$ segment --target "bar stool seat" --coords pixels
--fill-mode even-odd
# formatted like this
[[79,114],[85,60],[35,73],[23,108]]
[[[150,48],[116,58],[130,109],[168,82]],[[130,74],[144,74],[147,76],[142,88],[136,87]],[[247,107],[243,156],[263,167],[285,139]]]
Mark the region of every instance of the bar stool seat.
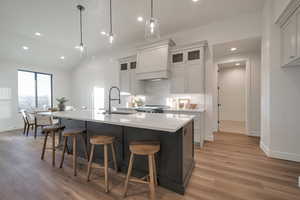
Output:
[[66,129],[65,128],[65,126],[62,126],[58,124],[56,124],[52,125],[44,126],[42,129],[43,134],[44,133],[49,132],[54,132],[52,131],[56,132],[60,130]]
[[104,147],[104,164],[105,182],[105,192],[109,192],[108,173],[108,145],[112,146],[111,147],[112,154],[115,171],[117,171],[117,166],[116,155],[114,145],[115,137],[110,136],[98,135],[100,136],[95,136],[91,137],[90,142],[92,144],[91,149],[88,167],[87,177],[87,181],[91,180],[90,179],[91,170],[92,166],[93,156],[95,149],[95,145],[103,145]]
[[57,125],[52,125],[43,127],[42,130],[42,131],[45,135],[43,147],[41,156],[41,160],[44,160],[45,151],[46,149],[47,139],[50,133],[52,136],[52,162],[53,168],[55,165],[55,153],[56,149],[55,144],[55,135],[58,133],[62,132],[65,128],[65,126],[58,125],[56,124]]
[[[127,175],[126,177],[124,189],[124,195],[122,196],[126,197],[127,193],[128,186],[128,182],[131,181],[140,183],[144,183],[149,185],[150,192],[150,196],[151,200],[155,200],[155,187],[157,184],[157,176],[155,160],[155,154],[159,152],[160,150],[160,142],[158,141],[132,141],[134,142],[130,142],[129,148],[131,152],[130,158]],[[134,155],[137,155],[148,156],[148,164],[149,174],[147,178],[149,177],[151,181],[146,181],[139,179],[130,177],[131,175],[132,169],[133,167]]]
[[129,148],[132,153],[139,155],[146,155],[153,154],[157,153],[160,149],[160,142],[156,141],[133,141],[131,142],[130,143]]
[[78,137],[82,137],[83,145],[85,153],[85,154],[87,161],[88,159],[87,147],[85,139],[82,134],[86,132],[86,130],[85,129],[81,129],[77,128],[79,129],[68,129],[64,130],[62,134],[64,138],[63,150],[62,155],[60,166],[61,169],[63,167],[64,157],[67,148],[68,138],[69,137],[73,138],[72,139],[73,151],[73,173],[75,177],[77,174],[77,141]]
[[62,136],[73,136],[84,133],[86,130],[84,129],[77,128],[79,129],[65,129],[62,134]]
[[100,145],[109,144],[113,143],[113,142],[115,139],[115,137],[110,136],[106,136],[102,135],[104,136],[100,135],[102,136],[95,136],[91,137],[90,142],[91,144]]

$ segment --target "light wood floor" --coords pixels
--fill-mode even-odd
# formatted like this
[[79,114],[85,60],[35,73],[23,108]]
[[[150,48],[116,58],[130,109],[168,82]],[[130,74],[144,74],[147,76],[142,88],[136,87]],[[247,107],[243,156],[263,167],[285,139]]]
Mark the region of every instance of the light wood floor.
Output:
[[220,131],[224,132],[233,133],[246,134],[246,127],[245,122],[241,121],[222,120],[220,122]]
[[[254,200],[258,199],[271,200],[287,200],[300,199],[300,190],[297,186],[297,178],[300,174],[300,163],[291,162],[267,158],[258,147],[259,142],[257,138],[249,137],[244,135],[225,133],[216,133],[214,143],[206,143],[204,149],[200,150],[196,150],[196,168],[195,168],[185,195],[181,196],[162,188],[158,188],[158,199],[167,200],[218,200],[238,200],[245,199]],[[120,174],[116,175],[113,171],[110,171],[111,177],[111,193],[108,194],[104,193],[104,181],[98,168],[93,171],[92,181],[87,183],[85,178],[86,172],[86,165],[81,163],[78,177],[73,177],[71,167],[71,158],[67,157],[64,169],[52,168],[51,163],[51,156],[50,152],[46,152],[46,161],[40,161],[40,154],[42,146],[42,136],[35,140],[31,137],[23,137],[19,131],[0,133],[0,200],[42,200],[53,199],[58,200],[62,199],[81,200],[103,200],[122,199],[121,195],[124,181],[124,176]],[[135,183],[129,186],[129,197],[125,199],[141,200],[148,199],[148,187]],[[57,164],[59,163],[60,155],[58,151],[57,156]]]

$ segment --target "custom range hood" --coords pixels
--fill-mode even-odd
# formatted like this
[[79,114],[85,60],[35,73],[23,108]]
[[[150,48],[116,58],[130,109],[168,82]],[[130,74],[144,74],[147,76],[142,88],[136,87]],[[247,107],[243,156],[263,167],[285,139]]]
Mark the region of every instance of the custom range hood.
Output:
[[138,48],[137,59],[137,63],[136,76],[138,80],[142,80],[163,79],[167,79],[169,74],[170,59],[170,48],[175,45],[174,41],[170,39],[166,40],[161,40],[150,44],[144,45]]

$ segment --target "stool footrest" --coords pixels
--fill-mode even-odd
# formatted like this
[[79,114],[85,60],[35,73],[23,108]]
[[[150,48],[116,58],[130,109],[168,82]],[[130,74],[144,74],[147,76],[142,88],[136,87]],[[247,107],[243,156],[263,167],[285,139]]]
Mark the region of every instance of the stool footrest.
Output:
[[131,177],[129,180],[130,181],[144,184],[150,184],[148,183],[150,182],[146,181],[136,178]]

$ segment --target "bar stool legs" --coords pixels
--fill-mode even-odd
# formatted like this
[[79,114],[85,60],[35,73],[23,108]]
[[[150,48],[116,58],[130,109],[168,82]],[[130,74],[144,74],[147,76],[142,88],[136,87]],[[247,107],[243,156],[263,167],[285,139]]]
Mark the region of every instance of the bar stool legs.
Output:
[[92,145],[91,148],[90,156],[88,166],[87,177],[87,181],[90,181],[90,176],[91,174],[93,157],[95,149],[95,145],[103,145],[104,149],[104,166],[101,168],[104,168],[105,180],[105,191],[106,193],[109,192],[109,178],[108,167],[109,169],[108,163],[109,165],[108,156],[108,152],[109,144],[111,147],[112,155],[114,166],[115,171],[117,171],[117,165],[115,151],[113,143],[114,139],[113,137],[107,136],[95,136],[90,141]]
[[[84,130],[72,130],[68,132],[64,132],[64,144],[61,161],[60,166],[61,169],[63,166],[64,158],[67,147],[68,137],[72,137],[72,142],[73,150],[72,154],[73,172],[74,176],[77,176],[77,142],[78,144],[77,138],[78,136],[82,136],[80,134],[84,132]],[[83,144],[85,152],[86,158],[88,161],[88,156],[86,148],[86,144],[84,141],[83,135],[82,137],[83,141],[84,144]]]
[[123,197],[124,195],[124,199],[127,195],[128,185],[132,170],[133,165],[134,155],[132,152],[130,155],[130,159],[129,163],[128,170],[125,182],[124,192]]
[[45,134],[43,146],[41,157],[41,160],[44,160],[44,156],[47,142],[48,134],[48,132],[45,133]]
[[[155,154],[160,151],[160,146],[159,142],[155,141],[133,141],[129,146],[130,151],[131,151],[128,169],[124,187],[124,191],[123,196],[125,197],[127,196],[128,186],[129,181],[131,181],[141,183],[148,184],[150,191],[150,198],[151,200],[155,200],[156,199],[155,188],[157,185],[157,176],[155,160]],[[149,173],[148,177],[149,181],[145,181],[141,179],[130,177],[132,172],[134,157],[134,155],[148,156],[148,165]]]
[[[55,132],[51,131],[52,139],[52,165],[54,168],[55,164],[55,150],[56,152],[55,145]],[[43,147],[41,156],[41,160],[44,160],[45,151],[46,149],[47,141],[49,134],[50,133],[46,132],[45,135]]]
[[92,144],[90,155],[88,166],[87,179],[87,181],[90,181],[90,177],[91,171],[92,167],[91,169],[93,157],[95,148],[95,146],[96,145]]
[[156,176],[154,179],[154,171],[153,169],[154,165],[153,160],[153,155],[149,155],[148,158],[149,171],[150,181],[149,187],[150,191],[150,198],[153,200],[155,199],[155,184],[154,180],[155,178],[156,180]]

